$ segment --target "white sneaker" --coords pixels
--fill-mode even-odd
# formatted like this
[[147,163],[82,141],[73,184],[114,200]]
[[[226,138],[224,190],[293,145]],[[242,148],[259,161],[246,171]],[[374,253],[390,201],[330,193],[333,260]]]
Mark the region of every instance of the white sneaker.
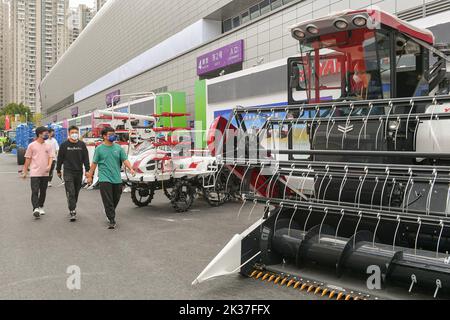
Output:
[[48,184],[48,187],[52,187],[52,183],[50,181]]
[[39,208],[38,210],[40,214],[41,215],[45,215],[46,213],[44,209],[43,208]]

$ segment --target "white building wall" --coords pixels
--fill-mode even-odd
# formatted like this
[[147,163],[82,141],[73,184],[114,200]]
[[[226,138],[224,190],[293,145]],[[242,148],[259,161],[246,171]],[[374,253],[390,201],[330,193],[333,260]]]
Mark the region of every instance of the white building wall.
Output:
[[[152,47],[201,17],[206,17],[232,1],[196,1],[187,0],[174,9],[173,1],[159,1],[135,0],[136,7],[130,6],[125,7],[121,0],[110,0],[107,7],[96,17],[83,35],[52,71],[43,84],[45,94],[43,107],[48,108],[78,91]],[[216,40],[193,50],[131,79],[107,89],[75,104],[82,113],[105,107],[105,94],[118,89],[124,94],[152,90],[167,86],[169,91],[186,91],[188,107],[192,113],[194,105],[194,84],[198,77],[196,73],[196,57],[241,39],[245,41],[245,56],[244,69],[263,63],[267,63],[298,54],[296,41],[292,39],[288,31],[289,27],[298,22],[318,17],[349,8],[358,9],[370,6],[379,6],[382,10],[395,13],[429,2],[422,0],[401,1],[389,0],[374,1],[366,0],[312,0],[307,1],[293,1],[285,6],[221,36]],[[185,13],[175,20],[168,18],[167,10],[177,10]],[[58,119],[70,117],[70,108],[58,112]],[[148,19],[147,8],[153,8],[154,19]],[[80,63],[88,56],[92,60],[88,63]],[[58,93],[53,96],[51,88],[58,88]],[[74,75],[62,83],[65,75]],[[157,11],[158,6],[154,4],[161,4],[161,12]],[[140,15],[137,7],[146,14]],[[130,22],[131,14],[135,19]]]

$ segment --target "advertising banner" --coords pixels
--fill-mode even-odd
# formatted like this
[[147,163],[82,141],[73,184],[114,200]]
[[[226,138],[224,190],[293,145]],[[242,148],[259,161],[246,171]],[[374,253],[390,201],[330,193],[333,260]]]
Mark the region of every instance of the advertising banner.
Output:
[[116,90],[116,91],[109,93],[106,96],[106,106],[109,107],[113,107],[111,106],[116,105],[119,103],[121,99],[120,98],[121,91],[120,90]]
[[79,113],[79,108],[77,107],[75,107],[71,109],[71,116],[73,117],[77,117]]

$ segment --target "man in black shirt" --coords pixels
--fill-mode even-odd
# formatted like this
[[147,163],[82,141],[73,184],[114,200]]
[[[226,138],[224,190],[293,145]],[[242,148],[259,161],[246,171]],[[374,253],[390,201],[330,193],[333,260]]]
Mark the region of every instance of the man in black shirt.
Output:
[[[75,126],[69,128],[69,139],[61,145],[58,155],[56,170],[59,177],[64,179],[66,192],[70,214],[70,219],[72,222],[76,221],[76,210],[80,189],[81,191],[83,176],[83,164],[86,173],[90,171],[89,155],[85,143],[79,140],[79,128]],[[62,175],[61,170],[64,165],[64,172]]]

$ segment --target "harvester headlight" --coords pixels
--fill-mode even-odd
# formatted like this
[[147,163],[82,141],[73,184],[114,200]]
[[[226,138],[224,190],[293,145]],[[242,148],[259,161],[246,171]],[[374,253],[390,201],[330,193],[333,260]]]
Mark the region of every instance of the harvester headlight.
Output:
[[319,29],[314,25],[308,25],[306,28],[307,32],[311,33],[309,34],[317,35],[319,33]]
[[367,25],[367,18],[363,16],[357,16],[353,18],[353,24],[358,27],[363,27]]
[[292,33],[295,39],[296,38],[298,40],[304,39],[306,36],[306,35],[301,29],[297,28],[293,30]]
[[347,29],[349,25],[348,26],[348,22],[344,19],[339,19],[334,22],[334,24],[335,28],[341,30]]

